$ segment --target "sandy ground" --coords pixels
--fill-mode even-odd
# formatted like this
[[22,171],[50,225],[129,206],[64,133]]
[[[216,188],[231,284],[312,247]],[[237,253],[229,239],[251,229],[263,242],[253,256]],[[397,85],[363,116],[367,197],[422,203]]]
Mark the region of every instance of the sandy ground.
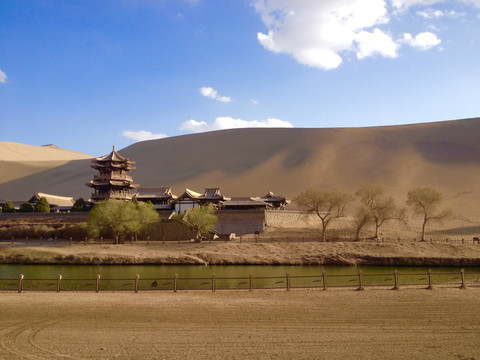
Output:
[[32,240],[27,247],[24,242],[12,245],[8,242],[0,243],[0,263],[43,264],[202,264],[218,265],[225,264],[235,265],[239,264],[298,265],[364,265],[413,266],[480,266],[480,244],[411,243],[337,242],[333,243],[310,242],[300,243],[269,243],[207,242],[199,244],[191,243],[168,243],[164,244],[160,242],[128,243],[121,245],[80,244],[68,245],[68,243],[35,245]]
[[420,289],[351,291],[343,290],[314,291],[310,290],[274,291],[174,292],[114,293],[0,293],[0,359],[260,359],[480,359],[480,288],[463,289],[437,289],[432,291]]

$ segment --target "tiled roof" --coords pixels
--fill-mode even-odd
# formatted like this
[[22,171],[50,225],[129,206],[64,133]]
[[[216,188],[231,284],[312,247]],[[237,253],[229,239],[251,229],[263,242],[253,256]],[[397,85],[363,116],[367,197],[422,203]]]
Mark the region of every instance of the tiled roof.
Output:
[[51,206],[73,206],[75,200],[71,197],[69,197],[54,195],[38,192],[36,192],[29,200],[29,202],[38,202],[42,197],[46,198],[46,199]]
[[115,146],[113,146],[113,149],[111,153],[102,157],[99,157],[91,161],[96,162],[105,162],[109,161],[118,162],[130,162],[128,163],[132,164],[136,163],[133,161],[129,161],[129,159],[124,157],[117,152]]
[[140,187],[138,192],[136,196],[138,198],[176,198],[176,196],[172,194],[171,187],[153,187],[149,188],[145,187]]

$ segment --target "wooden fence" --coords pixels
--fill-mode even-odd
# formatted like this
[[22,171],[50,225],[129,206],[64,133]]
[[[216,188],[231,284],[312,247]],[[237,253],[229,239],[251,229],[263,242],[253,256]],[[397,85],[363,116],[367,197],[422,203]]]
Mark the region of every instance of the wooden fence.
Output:
[[151,278],[142,278],[137,274],[135,278],[104,278],[99,274],[94,278],[64,278],[61,274],[55,278],[41,279],[27,278],[21,273],[17,279],[6,279],[0,278],[0,290],[5,291],[54,291],[58,292],[65,291],[129,291],[153,291],[208,290],[212,291],[223,290],[240,290],[283,289],[289,291],[293,289],[317,289],[325,291],[330,288],[349,288],[363,291],[366,287],[398,290],[403,287],[432,289],[436,287],[456,287],[462,289],[469,287],[480,287],[480,272],[466,272],[462,269],[457,272],[433,272],[429,270],[425,273],[402,273],[397,270],[390,274],[364,274],[361,270],[356,274],[338,274],[328,275],[325,271],[317,275],[292,275],[287,272],[285,276],[265,277],[254,277],[253,273],[246,277],[218,277],[213,273],[211,277],[193,278],[181,278],[176,273],[173,277]]
[[[0,243],[8,244],[41,245],[74,244],[93,245],[116,244],[120,241],[101,237],[96,239],[86,237],[82,239],[73,239],[71,236],[69,239],[53,238],[44,239],[43,237],[32,239],[28,237],[22,238],[12,238],[8,240],[0,240]],[[251,236],[246,236],[232,237],[232,240],[242,243],[291,243],[314,242],[321,242],[321,237],[281,237]],[[352,238],[339,238],[337,239],[326,239],[326,242],[354,242],[395,243],[421,243],[420,239],[412,238],[390,238],[368,239],[361,239],[358,241]],[[175,239],[162,237],[163,238],[154,238],[136,239],[132,237],[121,242],[125,244],[142,243],[150,244],[151,243],[190,243],[194,241],[191,238],[187,239],[177,236]],[[480,245],[480,241],[478,237],[468,238],[435,238],[431,237],[424,240],[424,243],[437,244],[476,244]],[[206,242],[226,242],[231,240],[229,235],[223,234],[220,237],[206,240]]]

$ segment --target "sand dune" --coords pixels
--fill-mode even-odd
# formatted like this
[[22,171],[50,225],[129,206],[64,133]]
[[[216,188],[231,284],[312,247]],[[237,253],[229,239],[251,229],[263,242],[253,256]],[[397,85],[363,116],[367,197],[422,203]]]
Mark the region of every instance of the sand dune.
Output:
[[54,145],[36,146],[21,144],[17,143],[0,141],[0,161],[29,161],[27,162],[36,161],[47,161],[72,160],[92,158],[92,156],[60,148]]
[[[206,187],[220,187],[223,193],[229,196],[263,195],[269,191],[291,198],[308,187],[331,188],[335,187],[353,191],[360,184],[369,182],[382,184],[400,201],[404,201],[406,192],[413,187],[428,186],[436,188],[444,194],[447,204],[460,208],[467,214],[480,213],[480,185],[478,179],[480,172],[480,144],[477,138],[480,131],[480,118],[411,125],[361,128],[317,129],[236,129],[174,137],[137,143],[121,150],[121,154],[136,162],[137,169],[132,172],[135,182],[145,186],[172,186],[175,194],[181,194],[186,186],[200,192]],[[89,197],[90,189],[83,185],[94,175],[86,155],[77,155],[84,160],[47,157],[39,158],[40,152],[37,146],[33,152],[23,151],[15,158],[10,142],[0,144],[0,179],[0,198],[11,199],[23,199],[38,191],[78,197]],[[73,155],[68,151],[42,147],[41,151],[61,151],[62,156]]]

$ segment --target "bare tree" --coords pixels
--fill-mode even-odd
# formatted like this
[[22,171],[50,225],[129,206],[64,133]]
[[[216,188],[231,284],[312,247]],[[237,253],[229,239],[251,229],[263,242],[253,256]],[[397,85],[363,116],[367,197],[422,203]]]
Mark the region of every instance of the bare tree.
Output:
[[372,221],[372,217],[371,213],[368,208],[364,207],[365,206],[362,206],[358,207],[354,215],[354,223],[356,227],[356,233],[355,240],[358,241],[360,240],[360,234],[362,230],[368,223]]
[[375,238],[377,238],[379,229],[386,221],[393,220],[405,221],[405,209],[398,207],[395,203],[393,197],[385,197],[384,193],[384,189],[382,186],[373,184],[364,184],[356,191],[355,195],[359,197],[362,203],[370,213],[371,218],[375,225]]
[[334,190],[324,191],[312,188],[303,192],[292,200],[301,208],[305,210],[314,212],[320,219],[322,224],[322,241],[326,241],[326,230],[330,223],[335,218],[342,218],[345,214],[345,209],[348,203],[350,203],[353,199],[351,194],[338,190]]
[[444,210],[437,213],[437,210],[442,201],[442,195],[437,191],[429,187],[419,188],[408,191],[406,204],[411,207],[415,215],[423,216],[423,219],[421,241],[425,241],[424,236],[427,223],[432,221],[436,221],[440,222],[451,215],[451,210]]

